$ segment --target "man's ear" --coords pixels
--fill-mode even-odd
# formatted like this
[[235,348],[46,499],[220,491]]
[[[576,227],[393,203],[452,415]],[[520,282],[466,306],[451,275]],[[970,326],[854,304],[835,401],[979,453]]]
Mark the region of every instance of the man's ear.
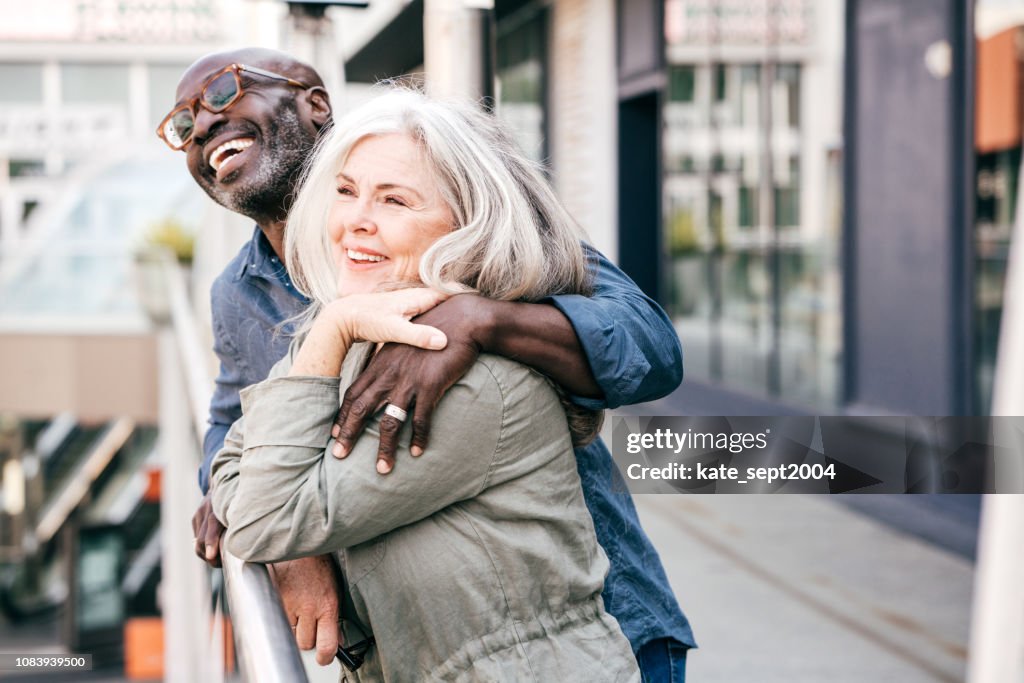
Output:
[[318,130],[331,120],[332,114],[332,110],[329,95],[325,88],[319,86],[315,86],[307,89],[307,98],[310,108],[310,115],[311,119]]

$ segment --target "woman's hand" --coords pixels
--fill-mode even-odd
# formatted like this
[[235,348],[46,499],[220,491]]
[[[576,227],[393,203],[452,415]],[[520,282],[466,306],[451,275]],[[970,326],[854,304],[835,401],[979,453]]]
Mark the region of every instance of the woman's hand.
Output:
[[350,295],[336,300],[325,309],[338,321],[339,325],[346,327],[353,341],[385,342],[395,342],[432,350],[443,349],[447,343],[446,335],[435,327],[412,323],[409,319],[432,308],[446,299],[447,295],[432,289],[422,287],[397,290],[391,292]]
[[293,376],[312,376],[337,377],[349,348],[357,341],[394,342],[435,350],[444,348],[448,342],[445,334],[436,328],[410,322],[410,318],[430,309],[445,299],[447,295],[428,288],[411,288],[391,292],[350,295],[334,301],[321,311],[297,355],[289,374]]

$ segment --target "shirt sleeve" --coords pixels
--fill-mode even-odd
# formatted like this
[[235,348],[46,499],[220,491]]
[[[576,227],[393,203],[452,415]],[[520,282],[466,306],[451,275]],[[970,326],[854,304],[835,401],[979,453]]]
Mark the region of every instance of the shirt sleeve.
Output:
[[[374,418],[345,459],[337,459],[327,451],[332,444],[330,430],[339,406],[339,379],[316,377],[277,377],[242,391],[244,419],[234,426],[215,467],[214,504],[218,517],[227,523],[226,548],[246,561],[271,562],[334,551],[358,544],[424,518],[456,502],[474,497],[503,476],[515,476],[505,469],[494,475],[505,408],[498,382],[480,374],[491,372],[480,362],[448,392],[436,408],[430,448],[420,459],[409,454],[410,425],[406,424],[399,438],[395,469],[384,477],[374,470],[379,440],[378,421]],[[527,457],[520,466],[529,466]]]
[[220,366],[210,404],[208,422],[209,426],[204,438],[203,458],[198,475],[200,487],[204,494],[208,492],[210,484],[210,469],[214,457],[222,447],[230,427],[242,414],[239,393],[246,385],[245,378],[248,374],[247,363],[238,350],[231,333],[232,326],[227,318],[224,297],[216,282],[211,292],[212,325],[214,336],[214,351],[220,362]]
[[683,379],[683,360],[681,344],[668,316],[659,305],[643,293],[635,283],[598,251],[586,244],[586,250],[595,272],[593,296],[560,295],[547,299],[568,318],[576,333],[597,382],[604,394],[603,400],[572,396],[574,402],[589,409],[606,409],[658,399],[674,391]]

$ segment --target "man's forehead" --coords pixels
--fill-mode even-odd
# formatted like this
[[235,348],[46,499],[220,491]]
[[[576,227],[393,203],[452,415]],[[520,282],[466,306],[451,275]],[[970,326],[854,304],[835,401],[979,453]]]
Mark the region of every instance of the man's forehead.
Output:
[[251,66],[268,69],[273,69],[278,66],[275,60],[269,60],[263,55],[249,51],[242,50],[231,52],[211,54],[200,59],[187,69],[180,79],[176,92],[178,100],[196,95],[200,86],[210,77],[234,63],[243,63]]

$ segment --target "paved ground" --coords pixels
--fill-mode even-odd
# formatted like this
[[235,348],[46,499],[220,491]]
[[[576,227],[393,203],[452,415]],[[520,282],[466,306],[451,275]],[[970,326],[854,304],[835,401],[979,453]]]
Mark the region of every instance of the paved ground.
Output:
[[687,678],[695,683],[744,682],[872,683],[961,682],[964,678],[973,574],[972,559],[886,525],[830,498],[809,496],[708,496],[650,495],[636,497],[642,520],[663,557],[672,585],[694,626],[700,648],[691,654]]

